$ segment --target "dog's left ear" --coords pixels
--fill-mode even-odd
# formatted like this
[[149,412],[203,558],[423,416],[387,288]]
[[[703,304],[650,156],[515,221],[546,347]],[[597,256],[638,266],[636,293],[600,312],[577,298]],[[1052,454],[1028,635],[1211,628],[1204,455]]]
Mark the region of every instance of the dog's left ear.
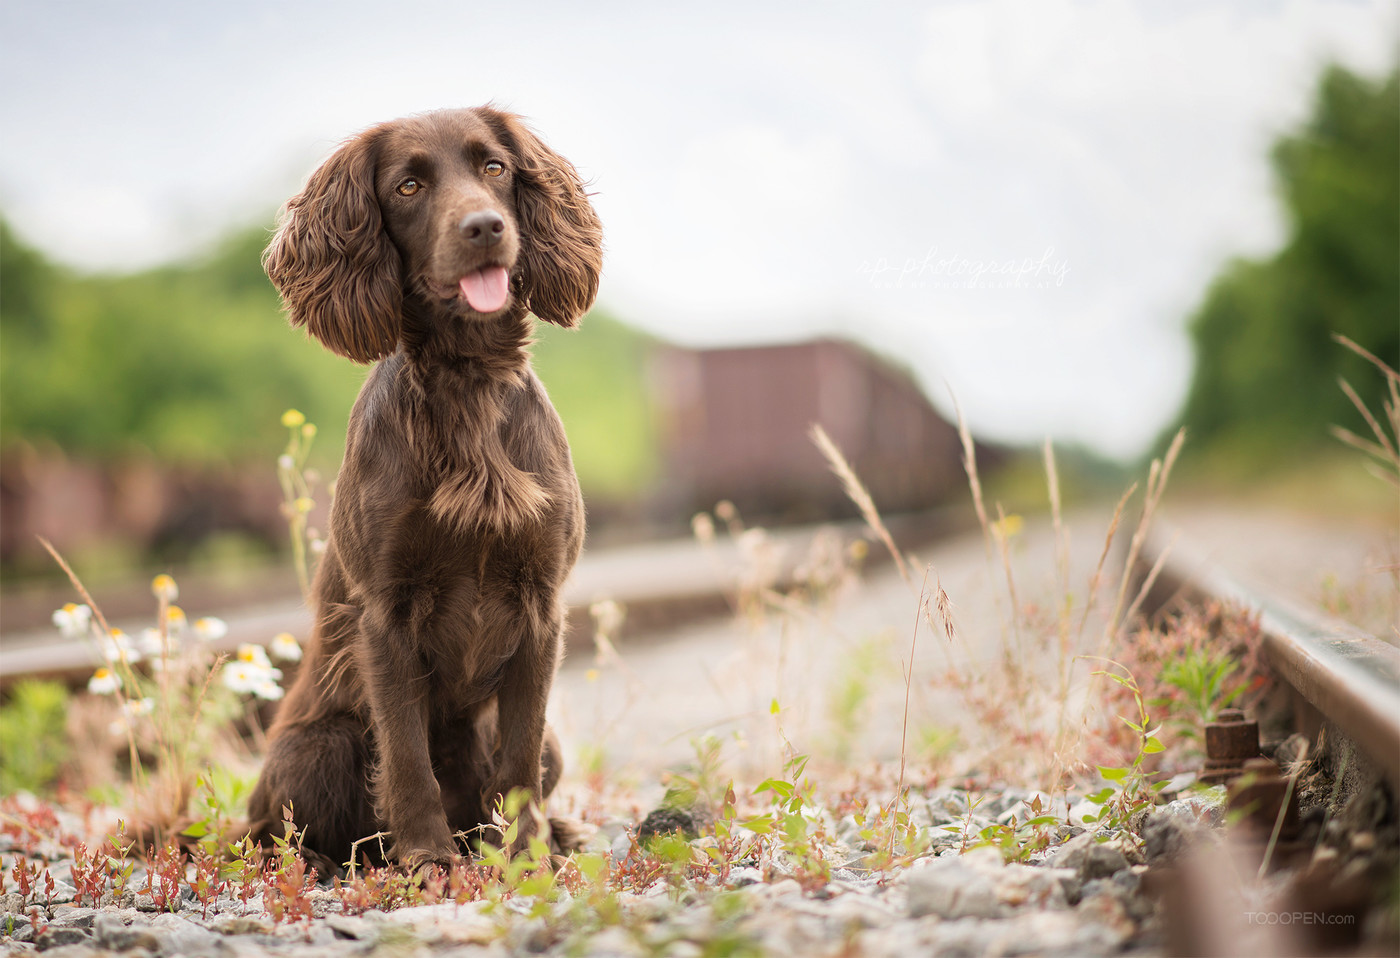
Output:
[[517,214],[521,231],[524,297],[531,311],[540,319],[565,327],[574,327],[596,299],[602,263],[602,230],[578,173],[569,161],[549,148],[516,116],[487,108],[480,112],[510,149],[515,160]]

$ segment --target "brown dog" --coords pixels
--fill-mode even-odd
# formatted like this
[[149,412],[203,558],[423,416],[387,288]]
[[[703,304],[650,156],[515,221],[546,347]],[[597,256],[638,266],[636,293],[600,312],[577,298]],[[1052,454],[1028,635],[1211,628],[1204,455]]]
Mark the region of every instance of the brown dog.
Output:
[[[264,260],[291,317],[333,352],[374,367],[351,412],[344,462],[337,481],[329,539],[314,583],[315,627],[304,662],[271,730],[268,756],[249,806],[253,838],[266,846],[282,833],[281,808],[290,804],[310,858],[323,869],[349,860],[352,842],[384,829],[392,834],[389,857],[410,867],[447,862],[460,852],[453,835],[487,822],[496,797],[522,787],[541,803],[558,781],[562,766],[559,744],[545,721],[546,703],[561,651],[563,584],[581,549],[584,508],[561,422],[529,365],[530,314],[561,326],[574,326],[596,297],[601,261],[601,228],[572,164],[543,145],[514,115],[480,108],[427,114],[376,126],[347,142],[313,173],[304,191],[292,199]],[[522,816],[521,840],[533,832],[536,817]]]

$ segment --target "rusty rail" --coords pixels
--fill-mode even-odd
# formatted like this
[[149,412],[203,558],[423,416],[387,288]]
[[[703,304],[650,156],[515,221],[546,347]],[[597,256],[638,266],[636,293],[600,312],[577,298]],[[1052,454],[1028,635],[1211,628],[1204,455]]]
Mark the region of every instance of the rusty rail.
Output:
[[1138,572],[1140,576],[1160,560],[1161,568],[1145,605],[1149,611],[1167,609],[1179,601],[1224,600],[1253,610],[1258,615],[1265,655],[1276,674],[1374,761],[1393,789],[1400,791],[1400,648],[1384,643],[1350,625],[1296,605],[1233,576],[1185,540],[1161,529],[1144,547]]

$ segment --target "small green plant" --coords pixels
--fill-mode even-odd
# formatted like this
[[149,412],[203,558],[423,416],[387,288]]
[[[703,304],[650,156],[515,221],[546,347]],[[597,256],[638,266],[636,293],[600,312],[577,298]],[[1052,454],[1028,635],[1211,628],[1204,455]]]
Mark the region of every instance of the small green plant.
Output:
[[1033,855],[1049,847],[1055,840],[1061,822],[1057,815],[1051,814],[1040,796],[1036,795],[1029,801],[1024,803],[1030,815],[1022,822],[1013,814],[1007,823],[991,823],[977,832],[980,840],[972,847],[994,847],[998,849],[1006,862],[1025,862]]
[[[540,835],[548,825],[542,821],[543,815],[527,790],[516,788],[497,802],[492,812],[493,824],[487,827],[497,833],[495,841],[483,840],[480,844],[481,864],[492,877],[486,884],[484,896],[495,904],[518,895],[535,897],[536,901],[531,912],[536,918],[548,913],[550,901],[556,896],[556,875],[552,867],[548,843]],[[521,823],[526,815],[536,818],[536,827],[521,847]]]
[[696,757],[693,763],[671,771],[666,781],[667,789],[661,804],[665,807],[689,810],[698,810],[707,815],[714,811],[722,795],[723,751],[724,741],[712,733],[706,733],[690,741]]
[[37,792],[53,784],[68,752],[68,743],[65,728],[69,694],[61,683],[47,681],[23,680],[16,683],[6,704],[0,707],[0,794],[10,794],[21,790]]
[[1191,713],[1183,731],[1194,731],[1196,724],[1214,721],[1220,709],[1229,708],[1249,687],[1249,680],[1235,678],[1241,667],[1227,652],[1204,649],[1190,650],[1184,657],[1163,664],[1160,676],[1162,682],[1180,691],[1185,705]]
[[1159,793],[1166,783],[1152,781],[1153,773],[1143,767],[1148,756],[1164,751],[1164,744],[1156,737],[1162,725],[1152,726],[1144,696],[1133,674],[1120,663],[1108,662],[1123,672],[1100,670],[1092,674],[1105,677],[1130,692],[1137,709],[1136,720],[1119,716],[1124,725],[1133,732],[1136,742],[1136,753],[1131,764],[1125,767],[1097,766],[1100,775],[1110,784],[1086,797],[1101,808],[1099,813],[1084,815],[1084,821],[1112,829],[1126,829],[1131,819],[1140,810],[1155,805]]
[[[794,877],[804,888],[825,885],[830,879],[830,866],[821,850],[822,824],[820,805],[815,796],[815,786],[805,775],[809,756],[791,751],[784,767],[784,776],[766,779],[753,790],[756,797],[766,792],[771,795],[772,809],[770,813],[745,820],[743,824],[750,830],[758,834],[777,838]],[[777,713],[777,704],[775,700],[773,712]]]
[[308,922],[313,917],[308,893],[316,886],[317,870],[309,867],[301,853],[304,831],[298,832],[294,826],[293,809],[284,805],[282,812],[284,836],[273,836],[274,851],[264,866],[262,878],[264,906],[275,922],[281,923]]

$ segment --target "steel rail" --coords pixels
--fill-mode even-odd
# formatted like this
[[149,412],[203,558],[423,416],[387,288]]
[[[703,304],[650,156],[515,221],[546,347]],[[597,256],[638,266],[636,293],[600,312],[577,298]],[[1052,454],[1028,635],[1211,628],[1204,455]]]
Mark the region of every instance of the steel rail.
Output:
[[1257,614],[1266,656],[1273,671],[1371,758],[1396,792],[1400,794],[1400,650],[1346,623],[1300,606],[1232,575],[1183,538],[1161,529],[1145,544],[1139,563],[1139,577],[1160,561],[1161,565],[1147,602],[1149,610],[1165,607],[1176,598],[1199,602],[1213,598],[1248,608]]

